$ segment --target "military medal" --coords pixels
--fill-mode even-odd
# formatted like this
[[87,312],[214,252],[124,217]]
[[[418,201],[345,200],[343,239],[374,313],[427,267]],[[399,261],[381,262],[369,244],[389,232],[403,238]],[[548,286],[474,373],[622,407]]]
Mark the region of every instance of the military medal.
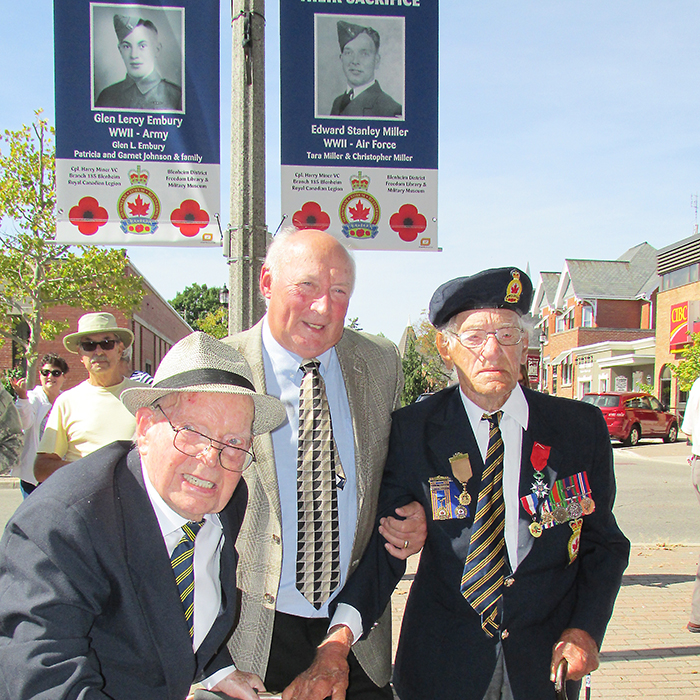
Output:
[[580,504],[584,515],[589,515],[594,512],[595,508],[595,504],[592,498],[588,497],[584,497],[581,501]]
[[573,520],[569,523],[572,530],[572,534],[570,538],[567,546],[569,558],[569,565],[577,558],[580,546],[580,540],[583,521],[580,517],[579,519]]
[[[469,455],[462,453],[457,453],[449,459],[454,476],[462,484],[462,491],[459,495],[458,499],[461,506],[468,506],[471,502],[471,497],[467,490],[467,483],[471,477],[473,472],[471,467]],[[457,515],[457,517],[467,517],[465,516]]]
[[583,516],[583,510],[581,505],[578,499],[574,497],[568,500],[566,509],[568,516],[570,520],[576,520]]
[[429,478],[431,497],[431,503],[433,518],[435,520],[445,520],[451,517],[449,477],[443,476]]
[[536,521],[533,521],[529,526],[529,530],[533,537],[538,538],[542,535],[543,531],[542,525]]
[[519,499],[524,509],[532,518],[532,522],[529,526],[529,530],[533,537],[540,537],[543,531],[542,525],[537,522],[537,510],[538,500],[536,496],[532,494],[524,496]]

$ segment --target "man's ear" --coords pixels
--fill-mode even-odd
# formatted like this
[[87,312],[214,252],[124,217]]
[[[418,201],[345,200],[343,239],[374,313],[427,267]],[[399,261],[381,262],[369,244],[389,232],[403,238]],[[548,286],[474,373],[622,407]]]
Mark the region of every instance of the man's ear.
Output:
[[136,437],[140,440],[146,438],[149,428],[158,422],[155,412],[151,407],[143,407],[138,409],[135,415],[136,421]]
[[437,331],[435,340],[437,349],[448,371],[452,370],[454,366],[454,363],[451,357],[449,349],[449,343],[443,332]]
[[272,274],[269,268],[264,264],[261,269],[259,283],[260,292],[265,299],[270,299],[271,293],[272,278]]

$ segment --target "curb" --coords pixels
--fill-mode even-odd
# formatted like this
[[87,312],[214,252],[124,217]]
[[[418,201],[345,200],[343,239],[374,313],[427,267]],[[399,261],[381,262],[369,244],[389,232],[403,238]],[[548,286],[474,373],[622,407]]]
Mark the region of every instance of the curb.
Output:
[[16,477],[6,476],[0,476],[0,489],[20,489],[20,479]]

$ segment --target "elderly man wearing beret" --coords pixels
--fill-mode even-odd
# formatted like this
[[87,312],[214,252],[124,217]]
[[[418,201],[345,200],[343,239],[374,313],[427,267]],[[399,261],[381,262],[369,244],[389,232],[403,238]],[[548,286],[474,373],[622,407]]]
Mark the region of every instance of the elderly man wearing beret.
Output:
[[15,511],[0,542],[0,700],[16,700],[73,698],[127,700],[184,700],[195,681],[240,699],[255,698],[263,686],[259,678],[235,670],[225,643],[234,625],[237,605],[235,541],[246,509],[247,489],[241,473],[253,462],[252,437],[273,429],[286,418],[279,400],[255,391],[249,366],[238,352],[205,334],[195,332],[175,345],[160,363],[153,386],[127,389],[121,399],[136,418],[135,442],[119,440],[60,470]]
[[[519,317],[529,309],[533,287],[525,272],[508,266],[449,281],[433,293],[429,318],[437,329],[436,344],[445,364],[455,368],[460,383],[394,413],[387,461],[381,487],[378,518],[411,499],[422,502],[428,514],[428,537],[406,606],[395,664],[394,684],[401,700],[527,700],[555,697],[552,675],[564,658],[568,664],[568,697],[577,697],[580,679],[598,667],[598,652],[629,557],[629,544],[612,517],[615,484],[609,435],[601,411],[590,405],[522,389],[517,380],[527,349],[527,335]],[[360,565],[337,600],[360,611],[363,632],[369,630],[405,569],[403,562],[385,556],[380,536],[376,533]],[[358,634],[343,626],[319,649],[313,666],[290,698],[343,698],[345,653]]]
[[115,14],[113,18],[114,27],[118,40],[118,48],[126,69],[126,77],[121,81],[107,87],[101,91],[95,103],[95,107],[153,110],[151,111],[181,110],[182,106],[181,88],[174,83],[163,78],[158,71],[157,62],[162,46],[159,39],[157,26],[150,20]]
[[350,117],[397,117],[402,115],[402,106],[383,91],[375,77],[375,73],[379,66],[381,57],[379,53],[380,43],[380,34],[373,28],[350,23],[340,20],[337,24],[341,66],[348,84],[346,92],[336,98],[331,109],[331,115]]

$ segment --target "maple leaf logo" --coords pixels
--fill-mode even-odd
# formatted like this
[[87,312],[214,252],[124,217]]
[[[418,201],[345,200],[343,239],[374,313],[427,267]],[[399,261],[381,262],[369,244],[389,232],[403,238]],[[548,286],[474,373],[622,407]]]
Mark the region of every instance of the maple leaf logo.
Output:
[[370,211],[370,207],[363,207],[361,200],[358,200],[356,207],[348,209],[354,221],[363,221],[367,219],[369,215]]
[[132,216],[143,216],[147,215],[150,208],[150,203],[144,202],[140,194],[139,194],[133,203],[129,202],[127,204],[130,210]]

